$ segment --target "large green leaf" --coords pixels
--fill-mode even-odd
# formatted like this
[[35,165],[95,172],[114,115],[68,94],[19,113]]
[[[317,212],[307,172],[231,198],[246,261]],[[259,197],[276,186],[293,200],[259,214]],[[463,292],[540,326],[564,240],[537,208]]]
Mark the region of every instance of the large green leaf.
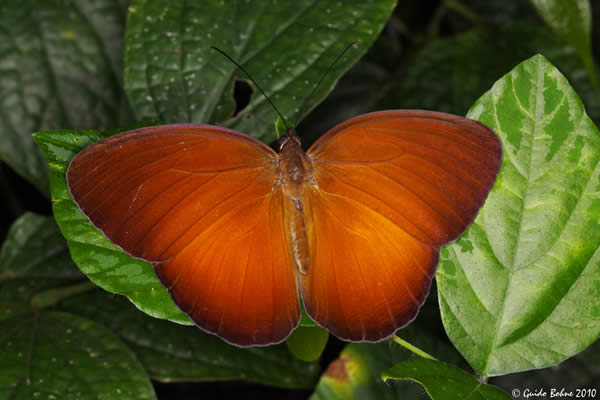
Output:
[[138,311],[125,297],[106,293],[98,290],[65,300],[61,303],[60,308],[102,323],[122,338],[131,348],[145,367],[152,378],[163,382],[184,381],[243,380],[286,388],[309,388],[314,385],[319,369],[318,364],[300,361],[292,356],[283,345],[243,349],[232,346],[212,335],[207,334],[193,327],[182,326],[148,316]]
[[121,65],[122,37],[125,19],[125,0],[73,1],[50,0],[41,2],[32,0],[4,0],[0,9],[0,52],[2,59],[0,66],[0,160],[6,161],[10,166],[43,193],[48,194],[48,170],[41,154],[31,138],[31,133],[42,129],[73,128],[105,128],[119,125],[127,115],[127,107],[121,84]]
[[430,396],[432,400],[453,400],[457,399],[468,400],[511,400],[509,396],[496,387],[482,383],[463,370],[454,367],[438,361],[425,359],[420,358],[404,361],[387,370],[382,373],[382,377],[385,381],[402,379],[415,381],[422,385]]
[[321,102],[333,88],[337,80],[362,56],[377,37],[395,6],[395,0],[353,0],[343,4],[336,0],[271,1],[236,1],[227,3],[221,0],[203,1],[201,5],[183,0],[169,1],[132,0],[126,36],[125,69],[125,86],[138,119],[157,119],[167,122],[185,122],[218,123],[236,129],[267,141],[274,140],[272,124],[278,116],[262,95],[255,91],[246,107],[234,116],[236,108],[232,94],[235,80],[248,80],[232,63],[209,47],[219,47],[244,66],[291,123],[304,100],[330,64],[349,42],[358,41],[358,47],[350,51],[329,74],[321,88],[311,100],[309,110]]
[[559,35],[569,42],[576,50],[578,55],[583,61],[593,82],[596,82],[596,69],[592,55],[591,40],[591,33],[592,29],[591,18],[591,10],[589,0],[531,0],[531,1],[547,24]]
[[58,312],[32,314],[0,321],[0,397],[6,399],[77,399],[119,398],[136,399],[155,399],[152,386],[146,372],[134,355],[113,333],[97,323],[69,314]]
[[495,84],[472,108],[468,116],[484,123],[496,131],[502,140],[504,160],[498,179],[477,219],[462,238],[442,251],[437,277],[439,298],[443,321],[450,339],[477,372],[488,375],[496,375],[553,365],[581,351],[600,335],[600,139],[597,129],[585,113],[581,102],[563,75],[542,56],[535,56],[519,65]]
[[0,250],[0,320],[11,318],[17,315],[32,313],[32,300],[36,294],[70,283],[73,279],[84,277],[71,260],[66,243],[53,218],[36,215],[32,213],[25,213],[12,225]]
[[17,279],[11,279],[0,282],[0,320],[5,320],[20,315],[29,314],[35,311],[32,306],[32,300],[36,294],[45,292],[54,288],[58,287],[65,282],[64,280],[50,279],[34,279],[19,278]]
[[5,240],[0,250],[0,281],[21,277],[34,277],[39,279],[50,278],[78,278],[82,276],[72,261],[65,241],[52,217],[46,217],[27,212],[19,218],[11,227]]

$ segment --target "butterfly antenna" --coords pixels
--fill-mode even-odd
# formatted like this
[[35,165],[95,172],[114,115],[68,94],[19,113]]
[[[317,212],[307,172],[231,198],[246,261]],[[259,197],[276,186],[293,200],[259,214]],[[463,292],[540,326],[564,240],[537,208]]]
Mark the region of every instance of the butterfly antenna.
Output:
[[297,126],[298,121],[301,116],[306,108],[310,100],[316,92],[320,85],[324,79],[341,58],[343,57],[346,52],[356,44],[356,41],[353,41],[345,47],[345,48],[338,56],[329,66],[325,72],[321,77],[309,95],[305,100],[298,114],[297,115],[296,120],[293,127]]
[[230,61],[238,68],[244,72],[254,85],[272,106],[281,118],[285,125],[287,130],[291,130],[285,118],[279,110],[262,89],[256,82],[244,67],[237,62],[225,52],[214,46],[210,46],[212,49],[217,51],[227,58]]

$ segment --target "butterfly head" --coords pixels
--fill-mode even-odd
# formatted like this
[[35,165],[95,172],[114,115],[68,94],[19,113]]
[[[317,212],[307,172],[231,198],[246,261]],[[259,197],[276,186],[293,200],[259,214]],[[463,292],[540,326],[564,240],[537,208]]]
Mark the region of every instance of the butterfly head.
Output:
[[297,147],[301,147],[301,139],[297,136],[295,134],[292,128],[287,129],[287,130],[285,135],[279,139],[279,143],[280,151],[281,153],[283,151],[284,147],[289,147],[292,143],[296,145]]

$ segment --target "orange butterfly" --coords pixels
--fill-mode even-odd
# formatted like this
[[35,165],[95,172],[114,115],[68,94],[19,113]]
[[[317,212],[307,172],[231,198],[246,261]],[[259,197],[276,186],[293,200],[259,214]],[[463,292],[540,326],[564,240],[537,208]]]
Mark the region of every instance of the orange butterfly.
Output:
[[132,256],[151,262],[160,281],[169,291],[176,304],[201,328],[239,346],[266,345],[283,341],[298,324],[301,316],[300,297],[310,318],[340,338],[353,341],[379,341],[414,319],[428,292],[438,261],[439,247],[457,238],[474,219],[494,182],[501,163],[501,144],[493,131],[476,121],[439,112],[399,110],[371,113],[344,122],[321,137],[306,153],[290,130],[282,140],[279,154],[256,139],[228,129],[207,125],[165,125],[134,130],[105,139],[85,149],[70,162],[66,178],[73,199],[88,218],[108,239]]

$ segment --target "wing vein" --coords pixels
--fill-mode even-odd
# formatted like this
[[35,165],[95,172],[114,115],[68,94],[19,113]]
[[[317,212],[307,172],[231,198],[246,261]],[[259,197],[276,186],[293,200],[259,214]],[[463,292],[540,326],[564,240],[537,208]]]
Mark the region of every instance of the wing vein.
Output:
[[[158,225],[170,214],[174,212],[173,210],[183,201],[194,195],[196,192],[219,176],[217,173],[215,176],[203,183],[181,199],[177,202],[176,202],[174,206],[168,209],[168,211],[161,215],[156,222],[154,222],[150,228],[133,244],[132,248],[137,248],[138,245],[145,240],[146,237],[151,234]],[[244,186],[242,190],[246,188],[248,186]],[[176,241],[180,236],[175,239]],[[202,215],[203,217],[206,213]],[[211,209],[209,212],[213,210]]]
[[[422,147],[431,151],[446,155],[454,160],[459,164],[470,164],[471,167],[479,166],[479,164],[474,165],[464,160],[459,159],[454,155],[445,151],[436,148],[425,144],[412,141],[408,139],[388,134],[384,132],[379,132],[374,130],[370,132],[379,135],[388,137],[398,141]],[[470,157],[469,160],[474,161]],[[481,170],[481,172],[485,172],[485,170]],[[408,154],[412,155],[412,153],[408,153]]]
[[[440,216],[449,226],[453,226],[452,222],[443,214],[438,210],[431,205],[430,205],[428,201],[416,192],[408,187],[398,180],[384,172],[371,167],[367,167],[384,176],[391,181],[396,183],[402,187],[408,192],[410,193],[418,199],[436,214]],[[460,219],[460,215],[456,214]],[[383,202],[380,198],[379,200]],[[454,210],[451,208],[452,212]]]
[[[426,246],[431,247],[417,238],[412,234],[378,211],[368,205],[350,198],[350,197],[328,191],[320,188],[320,190],[335,196],[341,197],[352,201],[361,205],[365,207],[384,218],[396,226],[397,226],[414,239]],[[345,185],[349,186],[356,190],[360,191],[369,197],[378,201],[379,201],[388,207],[399,213],[405,220],[409,221],[410,219],[403,214],[399,212],[393,207],[384,202],[366,191],[356,186],[342,180],[336,175],[330,171],[326,171],[331,174],[338,180]],[[425,232],[421,230],[416,226],[414,227],[420,231],[433,242],[433,238],[432,238]]]
[[[191,229],[199,222],[209,213],[220,205],[219,203],[209,210],[204,214],[198,218],[176,238],[167,246],[161,255],[168,251],[170,247],[172,247],[174,243],[187,233]],[[219,216],[212,222],[210,226],[213,226],[227,216],[238,210],[242,207],[250,203],[255,202],[271,194],[269,193],[259,198],[247,201],[248,202],[241,203],[236,207],[231,209]],[[251,184],[248,184],[240,190],[225,198],[221,202],[221,203],[229,199],[238,194],[248,187]],[[198,235],[192,240],[191,240],[181,249],[176,253],[178,254],[185,250],[186,248],[197,240],[198,240]]]
[[[110,163],[117,159],[124,154],[121,153],[117,153],[112,156],[108,157],[103,157],[102,162],[92,168],[84,175],[78,178],[80,182],[86,182],[90,176],[97,171],[104,169],[105,165]],[[97,153],[107,154],[115,147],[119,147],[115,144],[97,152],[83,153],[80,159],[77,160],[78,163],[84,163],[87,158],[94,157],[98,158],[99,154]],[[140,155],[154,151],[156,151],[160,147],[152,147],[150,148],[136,151],[135,154],[139,157]],[[171,144],[161,146],[160,149],[164,150],[173,147],[177,147],[181,145],[181,141],[177,143]],[[79,182],[76,182],[71,186],[76,186]],[[163,159],[158,160],[153,161],[159,161]],[[109,166],[106,168],[110,168],[110,164]]]
[[[102,192],[109,192],[114,185],[119,184],[129,177],[135,176],[140,169],[146,168],[163,161],[167,158],[188,150],[193,147],[191,147],[178,150],[165,156],[140,165],[128,170],[127,173],[120,175],[120,179],[114,179],[109,182],[108,185],[102,187]],[[80,197],[78,201],[82,202],[89,196],[93,195],[97,195],[96,191],[89,190]],[[107,201],[111,196],[104,196],[103,200],[97,205],[100,205]],[[110,174],[105,171],[101,171],[102,175],[107,177],[106,179],[110,178]],[[138,157],[139,155],[139,151],[134,154]]]
[[449,200],[453,202],[463,210],[467,213],[470,213],[466,209],[462,202],[456,199],[441,188],[421,175],[413,172],[409,169],[399,165],[391,163],[395,166],[425,183],[426,183],[434,187],[445,197]]

